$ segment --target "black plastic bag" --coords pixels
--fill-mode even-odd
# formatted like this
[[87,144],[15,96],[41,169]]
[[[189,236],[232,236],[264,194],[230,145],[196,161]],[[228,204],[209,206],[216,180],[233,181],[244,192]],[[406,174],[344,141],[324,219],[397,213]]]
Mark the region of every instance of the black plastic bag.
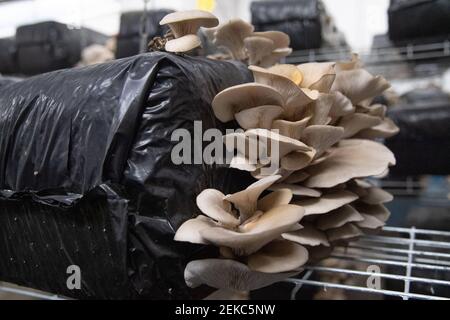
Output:
[[322,37],[321,14],[318,0],[303,0],[291,1],[258,1],[252,2],[251,7],[252,23],[255,27],[256,31],[262,31],[275,30],[287,33],[291,39],[291,47],[296,50],[319,48],[322,44]]
[[19,27],[16,34],[18,62],[20,73],[27,75],[33,75],[65,68],[71,67],[80,61],[83,48],[95,44],[103,44],[107,41],[108,37],[95,31],[85,28],[78,29],[65,24],[52,21],[48,21]]
[[170,29],[166,26],[160,26],[159,23],[162,18],[173,11],[166,9],[162,9],[158,10],[150,10],[147,14],[146,24],[142,26],[143,12],[141,11],[126,12],[121,15],[119,34],[117,40],[117,47],[116,58],[122,58],[140,54],[141,37],[142,28],[144,27],[147,34],[146,43],[149,43],[153,38],[158,36],[162,37]]
[[[195,294],[184,285],[183,272],[186,262],[202,252],[204,247],[173,242],[174,231],[184,222],[199,213],[194,199],[202,189],[213,187],[229,193],[238,190],[249,180],[248,175],[222,167],[203,165],[174,165],[171,160],[171,151],[176,142],[171,141],[171,133],[178,128],[184,128],[192,133],[195,120],[202,121],[203,129],[222,127],[212,112],[210,104],[215,95],[225,88],[252,80],[251,74],[243,64],[180,56],[162,53],[151,53],[89,67],[53,72],[0,88],[0,233],[0,237],[8,241],[0,241],[0,280],[76,298],[150,298],[154,299],[191,298]],[[71,291],[66,286],[68,265],[80,265],[83,278],[82,289]]]
[[446,0],[391,0],[388,12],[389,22],[389,35],[391,40],[402,40],[426,37],[433,37],[441,35],[450,35],[450,1]]
[[15,38],[2,38],[0,41],[0,74],[17,74],[18,72],[17,68],[16,53],[16,43]]

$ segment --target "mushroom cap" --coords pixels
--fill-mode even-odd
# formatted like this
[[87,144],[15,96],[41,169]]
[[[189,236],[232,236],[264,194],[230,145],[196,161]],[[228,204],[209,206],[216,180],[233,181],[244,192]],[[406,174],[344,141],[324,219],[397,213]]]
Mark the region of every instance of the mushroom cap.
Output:
[[202,229],[200,233],[203,239],[217,246],[223,246],[231,248],[235,254],[242,256],[246,256],[256,252],[267,244],[278,238],[282,233],[290,231],[303,217],[304,211],[301,207],[289,204],[277,207],[259,215],[240,226],[238,231],[230,230],[217,227]]
[[344,205],[344,206],[331,212],[328,214],[320,216],[316,221],[316,227],[321,230],[324,231],[331,229],[339,228],[348,223],[353,222],[359,222],[364,220],[363,216],[355,209],[350,205]]
[[302,83],[303,77],[303,76],[299,69],[294,66],[295,65],[285,64],[277,64],[267,69],[270,73],[279,74],[277,75],[283,76],[295,83],[298,87]]
[[363,67],[362,61],[360,59],[358,54],[354,53],[352,53],[350,61],[344,61],[336,62],[334,67],[336,72],[338,73],[344,71],[359,69]]
[[196,202],[198,207],[204,214],[217,221],[225,225],[230,226],[236,226],[239,224],[239,220],[231,214],[232,210],[232,207],[230,202],[223,200],[225,196],[222,192],[214,189],[204,189],[197,197]]
[[334,67],[336,63],[329,62],[324,63],[307,63],[298,65],[297,67],[301,72],[304,76],[303,80],[301,83],[302,87],[319,90],[317,91],[327,93],[330,91],[336,76],[336,73]]
[[201,46],[201,41],[199,37],[197,35],[193,34],[189,34],[176,39],[170,40],[165,44],[165,50],[168,52],[173,52],[175,53],[180,52],[187,52],[192,50],[200,46]]
[[282,234],[282,237],[287,240],[295,242],[302,245],[311,246],[317,246],[321,245],[326,246],[330,246],[329,242],[325,233],[319,230],[312,225],[308,223],[304,223],[304,228],[300,230]]
[[290,184],[294,184],[302,182],[306,180],[309,176],[309,174],[304,171],[303,171],[299,170],[301,171],[296,171],[291,173],[283,180],[281,180],[285,183]]
[[364,139],[375,139],[382,138],[384,139],[389,138],[398,134],[400,130],[394,122],[390,119],[389,118],[385,118],[381,123],[368,129],[363,130],[359,132],[356,136],[356,137]]
[[270,55],[264,57],[260,63],[260,67],[264,67],[265,68],[270,67],[277,63],[283,58],[288,56],[293,52],[292,48],[283,48],[279,49],[275,49]]
[[242,110],[241,112],[235,114],[235,118],[236,120],[242,128],[247,129],[261,128],[266,129],[271,129],[273,121],[278,118],[283,114],[284,110],[281,106],[272,106],[262,106],[249,109]]
[[390,212],[384,205],[380,204],[374,205],[370,205],[359,202],[355,204],[355,208],[362,214],[369,215],[374,217],[383,222],[386,222],[389,218],[391,214]]
[[338,191],[333,191],[327,194],[323,194],[320,198],[307,199],[303,200],[295,201],[294,204],[303,207],[305,211],[305,216],[311,215],[324,214],[330,212],[339,208],[345,205],[353,202],[358,199],[358,196],[351,192],[344,190],[336,190]]
[[257,83],[268,85],[276,89],[284,97],[285,101],[284,105],[288,119],[297,120],[296,118],[300,117],[303,113],[304,107],[319,98],[319,92],[315,90],[303,89],[298,86],[290,79],[282,75],[272,72],[267,69],[252,65],[248,67],[253,73]]
[[362,130],[370,128],[378,125],[382,122],[381,118],[361,113],[353,113],[355,114],[350,114],[343,117],[342,118],[338,125],[344,128],[344,133],[343,137],[348,138],[352,137]]
[[279,31],[264,31],[262,32],[255,32],[254,31],[253,36],[263,37],[272,40],[275,46],[275,48],[285,48],[289,47],[290,43],[290,37],[286,33]]
[[311,117],[307,117],[303,119],[298,121],[290,121],[279,119],[280,120],[275,120],[272,124],[272,129],[277,129],[281,135],[294,139],[299,140],[302,136],[303,132],[307,126],[309,121],[310,121]]
[[211,28],[217,26],[219,22],[218,18],[211,13],[207,11],[199,10],[188,10],[186,11],[179,11],[171,13],[167,15],[160,21],[160,25],[168,25],[174,34],[175,38],[179,38],[186,35],[196,35],[200,27]]
[[326,233],[330,242],[333,242],[341,240],[349,240],[363,235],[362,231],[352,223],[349,223],[339,228],[327,230],[327,232]]
[[344,95],[340,92],[339,91],[335,91],[330,93],[333,97],[333,106],[329,112],[329,116],[335,119],[352,113],[355,111],[355,108],[350,100]]
[[214,44],[218,46],[224,46],[229,50],[232,55],[234,59],[241,60],[245,60],[244,39],[252,34],[255,28],[250,24],[240,19],[234,19],[218,27],[215,33],[215,39]]
[[316,150],[316,158],[323,154],[327,150],[341,140],[344,134],[344,129],[340,127],[331,126],[323,125],[313,125],[306,128],[303,133],[302,141]]
[[258,210],[265,212],[282,205],[288,204],[291,202],[293,195],[291,190],[286,188],[284,189],[279,189],[273,192],[272,192],[259,200],[257,204],[258,208]]
[[306,151],[295,151],[288,154],[282,158],[280,163],[282,168],[289,171],[297,171],[305,168],[311,163],[314,158],[316,154],[315,150],[304,152]]
[[322,194],[320,191],[308,188],[298,185],[294,184],[282,183],[277,183],[270,187],[269,190],[276,191],[284,189],[289,189],[294,196],[300,196],[317,198],[321,196]]
[[373,216],[365,214],[362,214],[363,219],[364,217],[363,221],[357,222],[356,225],[361,228],[366,229],[377,229],[383,227],[385,224],[386,223],[382,221]]
[[366,140],[351,139],[341,141],[336,148],[333,148],[330,155],[322,162],[316,165],[308,167],[307,172],[311,175],[305,182],[305,186],[312,188],[330,188],[355,178],[365,177],[377,175],[382,173],[391,165],[395,165],[395,158],[391,151],[383,145],[372,141]]
[[217,289],[228,289],[234,291],[251,291],[266,287],[274,283],[282,281],[299,273],[301,271],[296,271],[285,273],[266,273],[254,271],[244,264],[233,260],[223,259],[206,259],[202,260],[196,260],[189,262],[185,269],[184,276],[186,284],[193,289],[204,284]]
[[[312,148],[303,143],[299,141],[279,134],[275,132],[264,129],[250,129],[245,133],[250,139],[257,140],[261,142],[266,144],[268,149],[270,149],[270,154],[272,157],[277,156],[281,159],[285,156],[292,152],[296,151],[309,152],[313,150]],[[273,147],[279,150],[272,150],[272,146]]]
[[356,105],[368,99],[372,99],[386,90],[391,87],[386,79],[381,76],[374,76],[365,70],[363,69],[357,69],[346,71],[338,72],[332,87],[332,91],[339,91],[349,98],[352,102],[352,103]]
[[256,36],[250,36],[244,39],[244,45],[246,49],[249,56],[249,63],[252,65],[259,65],[264,57],[270,55],[275,48],[276,48],[273,41],[267,38]]
[[393,200],[393,195],[386,191],[380,188],[373,187],[365,189],[366,193],[365,195],[360,197],[360,201],[366,203],[366,204],[375,205],[390,202]]
[[179,227],[174,237],[174,241],[184,242],[188,242],[196,244],[208,244],[208,242],[200,235],[200,231],[204,229],[211,228],[218,226],[213,220],[209,218],[202,215],[200,215],[194,219],[188,220]]
[[288,241],[275,241],[270,243],[257,252],[249,256],[246,263],[251,270],[266,273],[277,273],[288,272],[296,270],[305,265],[308,260],[308,251],[301,245]]
[[252,184],[244,190],[230,195],[225,196],[223,199],[229,202],[233,203],[240,213],[240,221],[243,222],[250,218],[257,210],[258,199],[262,193],[278,180],[282,177],[274,174],[274,176],[269,176],[263,179],[259,180]]
[[217,94],[213,100],[212,105],[215,116],[221,121],[224,122],[232,121],[235,114],[243,110],[267,105],[283,106],[283,97],[273,88],[266,85],[255,83],[248,83],[240,85],[234,86],[224,90]]

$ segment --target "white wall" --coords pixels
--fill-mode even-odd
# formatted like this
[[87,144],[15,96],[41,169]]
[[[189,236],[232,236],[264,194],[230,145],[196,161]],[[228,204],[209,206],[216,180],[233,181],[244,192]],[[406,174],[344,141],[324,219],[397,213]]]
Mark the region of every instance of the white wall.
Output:
[[[144,0],[27,0],[0,5],[0,37],[12,35],[18,25],[53,19],[63,22],[90,27],[109,34],[118,32],[120,12],[124,11],[142,9]],[[389,0],[324,0],[329,11],[335,18],[337,25],[345,34],[350,44],[357,50],[369,48],[374,34],[386,32],[387,28],[387,9]],[[237,17],[250,20],[249,6],[252,0],[216,0],[216,7],[213,12],[223,21]],[[180,10],[196,8],[197,0],[150,0],[150,8],[170,8]]]

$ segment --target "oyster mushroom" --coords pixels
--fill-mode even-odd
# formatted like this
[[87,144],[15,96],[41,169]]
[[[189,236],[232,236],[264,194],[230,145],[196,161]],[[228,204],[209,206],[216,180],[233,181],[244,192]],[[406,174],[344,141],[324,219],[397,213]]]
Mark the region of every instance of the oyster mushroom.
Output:
[[280,93],[270,86],[256,83],[247,83],[240,85],[234,86],[224,90],[215,96],[212,103],[212,107],[215,115],[220,121],[225,122],[232,121],[235,114],[247,109],[257,107],[270,105],[283,107],[284,101]]
[[384,146],[378,143],[367,140],[350,139],[341,141],[336,148],[333,148],[330,155],[322,162],[314,166],[310,166],[306,171],[311,175],[305,182],[305,186],[312,188],[330,188],[355,178],[373,176],[383,173],[390,165],[395,165],[395,158],[391,151]]
[[326,233],[330,242],[342,241],[343,240],[349,241],[354,239],[363,235],[363,232],[357,227],[353,224],[349,223],[339,228],[327,230]]
[[288,56],[293,52],[292,48],[279,48],[281,49],[276,49],[269,55],[264,57],[261,62],[259,66],[265,68],[270,67],[274,65],[279,62],[280,62],[280,60]]
[[307,117],[301,120],[292,122],[293,121],[281,120],[281,119],[273,121],[272,125],[272,129],[277,129],[281,135],[294,139],[300,140],[304,131],[307,126],[309,121],[310,121],[311,117]]
[[278,106],[261,106],[256,108],[247,109],[235,114],[235,119],[243,129],[251,129],[258,128],[267,129],[271,129],[273,121],[278,118],[281,117],[284,111],[282,107]]
[[327,247],[330,246],[326,233],[323,232],[314,227],[312,224],[303,223],[304,228],[303,229],[292,232],[282,234],[282,237],[287,240],[295,242],[302,245],[313,246],[317,246],[322,245]]
[[248,54],[249,60],[249,65],[259,65],[264,57],[270,54],[275,48],[274,42],[272,40],[262,37],[255,36],[251,36],[244,39],[244,45]]
[[291,202],[293,195],[291,190],[284,188],[286,189],[281,188],[260,199],[257,204],[257,209],[264,212],[274,208],[278,206],[288,204]]
[[344,128],[344,133],[343,138],[349,138],[355,136],[359,132],[366,129],[379,125],[383,121],[378,117],[372,116],[367,114],[359,113],[355,113],[353,114],[347,115],[342,118],[338,125]]
[[336,63],[326,63],[307,63],[298,65],[297,67],[301,72],[304,76],[302,81],[301,86],[306,88],[318,90],[320,92],[328,93],[330,91],[336,77],[336,72],[334,68]]
[[218,46],[222,46],[228,49],[234,59],[242,61],[246,59],[246,54],[244,44],[244,39],[252,34],[254,30],[253,26],[240,19],[234,19],[236,20],[231,20],[227,23],[218,27],[215,33],[215,39],[214,44]]
[[364,217],[355,209],[350,205],[344,205],[344,206],[329,213],[325,215],[320,216],[315,223],[315,225],[319,230],[326,231],[326,230],[339,228],[350,222],[360,222],[364,220]]
[[358,199],[358,196],[348,191],[344,190],[337,190],[323,195],[319,198],[315,198],[296,201],[293,202],[294,204],[302,207],[305,211],[305,216],[312,215],[316,215],[328,213],[339,208],[351,203]]
[[165,50],[171,52],[187,52],[201,45],[201,41],[197,35],[197,33],[200,27],[212,28],[218,25],[218,18],[209,12],[200,10],[191,10],[187,11],[174,12],[167,15],[160,21],[160,25],[168,25],[176,39],[170,40],[166,43]]
[[306,128],[303,133],[302,141],[316,150],[316,157],[320,156],[327,150],[338,142],[343,138],[344,134],[344,129],[340,127],[331,126],[325,125],[313,125]]
[[274,44],[277,49],[288,48],[290,44],[290,37],[286,33],[279,31],[264,31],[262,32],[255,32],[251,35],[255,36],[262,37],[272,40]]
[[225,259],[205,259],[192,261],[186,266],[184,275],[185,281],[189,287],[194,288],[204,285],[219,289],[226,289],[236,291],[251,291],[259,289],[293,276],[301,271],[296,271],[281,273],[269,273],[254,271],[244,264],[233,260]]

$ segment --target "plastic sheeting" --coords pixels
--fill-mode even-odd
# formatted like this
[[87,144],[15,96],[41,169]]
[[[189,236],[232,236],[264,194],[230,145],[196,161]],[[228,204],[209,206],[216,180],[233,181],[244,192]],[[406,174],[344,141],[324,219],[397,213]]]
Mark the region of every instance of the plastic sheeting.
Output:
[[322,46],[322,37],[321,14],[318,0],[302,0],[294,1],[290,0],[288,1],[256,1],[251,4],[252,23],[257,31],[262,31],[275,30],[287,33],[291,39],[291,47],[295,50],[318,48]]
[[434,37],[440,35],[450,35],[450,1],[446,0],[391,0],[390,6],[388,11],[389,23],[389,35],[392,41],[402,40],[426,37]]
[[162,36],[170,29],[166,26],[160,26],[159,23],[162,18],[173,11],[166,9],[162,9],[158,10],[148,10],[146,22],[143,26],[143,11],[137,11],[129,12],[121,14],[120,28],[117,40],[117,47],[116,58],[122,58],[132,56],[140,53],[141,37],[141,33],[145,31],[147,34],[146,42],[148,43],[152,39],[157,36]]
[[0,41],[0,74],[11,74],[18,73],[17,69],[16,52],[16,43],[14,38],[2,38]]
[[107,40],[107,36],[86,28],[79,29],[67,25],[52,21],[48,21],[19,27],[16,34],[18,64],[20,73],[27,75],[33,75],[74,66],[80,60],[82,49],[93,44],[104,44]]
[[386,145],[391,149],[396,156],[397,161],[397,165],[392,168],[392,173],[398,175],[421,175],[425,174],[446,175],[450,175],[450,104],[428,104],[423,106],[416,106],[405,108],[395,108],[390,111],[389,116],[397,125],[400,129],[400,133],[386,141]]
[[[184,285],[183,271],[187,262],[203,252],[203,247],[173,242],[174,231],[185,221],[198,213],[194,198],[203,188],[214,187],[229,193],[238,190],[246,183],[247,175],[222,167],[202,165],[173,165],[170,155],[175,142],[171,142],[171,133],[179,127],[193,132],[194,120],[202,121],[203,129],[220,127],[209,106],[214,96],[225,88],[253,80],[245,65],[160,53],[152,53],[89,67],[53,72],[0,88],[0,259],[0,280],[76,298],[149,298],[153,299],[190,298],[195,294]],[[68,265],[79,265],[82,273],[82,290],[69,290],[66,285]]]

